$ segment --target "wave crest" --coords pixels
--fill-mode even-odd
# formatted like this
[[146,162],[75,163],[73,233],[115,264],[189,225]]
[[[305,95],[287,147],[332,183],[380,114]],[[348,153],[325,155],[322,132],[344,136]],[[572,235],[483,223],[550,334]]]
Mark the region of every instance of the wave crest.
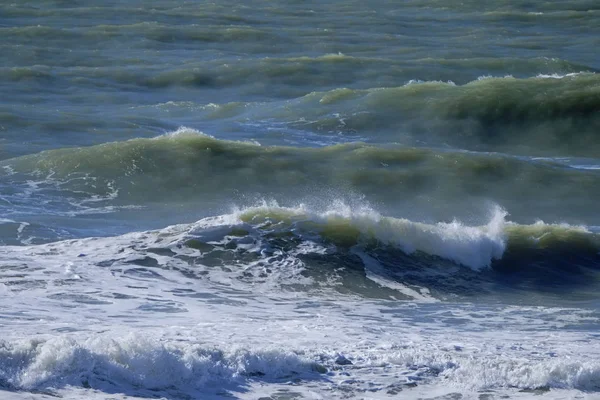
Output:
[[340,201],[334,201],[333,205],[324,212],[312,212],[304,206],[294,208],[280,207],[276,204],[249,208],[240,212],[239,216],[242,221],[257,224],[263,224],[267,221],[288,221],[293,224],[294,229],[315,229],[326,238],[343,245],[350,246],[374,240],[385,245],[396,246],[406,253],[422,252],[444,258],[474,269],[489,267],[493,259],[500,259],[506,246],[504,229],[506,212],[499,208],[495,209],[489,223],[480,227],[467,226],[456,220],[449,223],[426,224],[402,218],[386,217],[367,207],[355,209]]

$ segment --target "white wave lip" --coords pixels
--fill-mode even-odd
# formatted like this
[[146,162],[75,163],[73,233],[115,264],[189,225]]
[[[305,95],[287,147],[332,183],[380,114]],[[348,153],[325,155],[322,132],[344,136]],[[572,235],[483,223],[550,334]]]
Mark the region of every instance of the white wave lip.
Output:
[[456,220],[449,223],[426,224],[398,218],[386,217],[366,206],[353,208],[340,201],[334,201],[331,207],[323,212],[313,211],[302,205],[295,208],[281,207],[275,203],[238,211],[239,215],[256,212],[282,212],[294,215],[302,215],[317,222],[325,223],[341,219],[349,222],[358,229],[366,237],[373,237],[383,243],[399,247],[404,252],[410,254],[418,251],[444,258],[476,270],[489,267],[492,261],[501,258],[506,248],[505,222],[506,212],[499,207],[494,209],[492,217],[487,225],[479,227],[467,226]]
[[504,231],[503,232],[505,212],[497,209],[488,225],[481,227],[474,227],[466,226],[456,220],[450,223],[439,223],[432,225],[413,222],[405,219],[383,218],[365,218],[361,215],[356,221],[361,228],[371,233],[381,242],[398,246],[405,252],[409,254],[419,251],[438,256],[477,270],[491,265],[492,260],[502,258],[506,245]]
[[[170,131],[158,136],[152,138],[152,140],[156,140],[173,139],[189,137],[202,137],[217,140],[214,136],[210,135],[198,130],[184,126],[180,126],[179,128],[174,131]],[[227,142],[246,145],[261,146],[261,145],[258,141],[254,140],[233,141],[231,140],[227,141],[223,140],[223,142]]]

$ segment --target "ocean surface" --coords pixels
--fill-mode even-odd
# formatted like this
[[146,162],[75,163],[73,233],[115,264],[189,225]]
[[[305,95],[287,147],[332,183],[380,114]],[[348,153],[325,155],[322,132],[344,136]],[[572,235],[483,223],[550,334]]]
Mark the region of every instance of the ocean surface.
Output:
[[0,3],[0,399],[250,399],[273,400],[330,399],[600,399],[600,3],[596,0],[544,1],[506,0],[308,1],[26,0]]

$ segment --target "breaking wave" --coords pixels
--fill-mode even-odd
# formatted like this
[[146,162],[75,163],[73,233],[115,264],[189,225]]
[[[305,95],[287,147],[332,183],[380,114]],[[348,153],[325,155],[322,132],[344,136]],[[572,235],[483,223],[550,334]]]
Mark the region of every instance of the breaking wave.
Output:
[[[328,348],[307,348],[300,350],[253,349],[208,347],[194,341],[167,340],[139,333],[111,338],[104,334],[96,334],[86,339],[64,335],[48,339],[34,338],[0,342],[0,389],[59,395],[61,389],[76,388],[99,390],[105,393],[123,392],[144,397],[160,393],[169,397],[192,396],[210,396],[218,388],[217,394],[244,392],[252,382],[262,381],[286,383],[295,379],[306,384],[325,379],[328,371],[343,372],[347,377],[359,373],[374,375],[369,387],[371,392],[397,392],[423,384],[435,384],[441,381],[456,388],[474,391],[503,389],[509,387],[537,394],[556,389],[572,389],[594,392],[599,391],[600,366],[597,361],[583,357],[572,360],[538,354],[530,360],[516,356],[524,350],[512,348],[507,356],[481,343],[475,358],[471,349],[440,344],[418,344],[388,347],[382,346],[369,349],[351,346],[346,353],[353,361]],[[400,371],[408,380],[383,385],[376,380],[382,369]],[[364,392],[360,381],[328,382],[332,390]]]

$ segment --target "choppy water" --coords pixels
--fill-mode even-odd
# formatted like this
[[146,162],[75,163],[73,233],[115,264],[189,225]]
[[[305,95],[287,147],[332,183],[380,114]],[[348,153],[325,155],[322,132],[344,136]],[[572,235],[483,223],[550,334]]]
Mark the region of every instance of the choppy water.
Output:
[[415,399],[594,398],[600,397],[600,155],[600,6],[597,1],[476,1],[338,2],[257,1],[217,3],[149,1],[92,2],[83,0],[0,3],[0,309],[0,397],[10,399],[75,398],[235,398],[248,399],[411,398]]

